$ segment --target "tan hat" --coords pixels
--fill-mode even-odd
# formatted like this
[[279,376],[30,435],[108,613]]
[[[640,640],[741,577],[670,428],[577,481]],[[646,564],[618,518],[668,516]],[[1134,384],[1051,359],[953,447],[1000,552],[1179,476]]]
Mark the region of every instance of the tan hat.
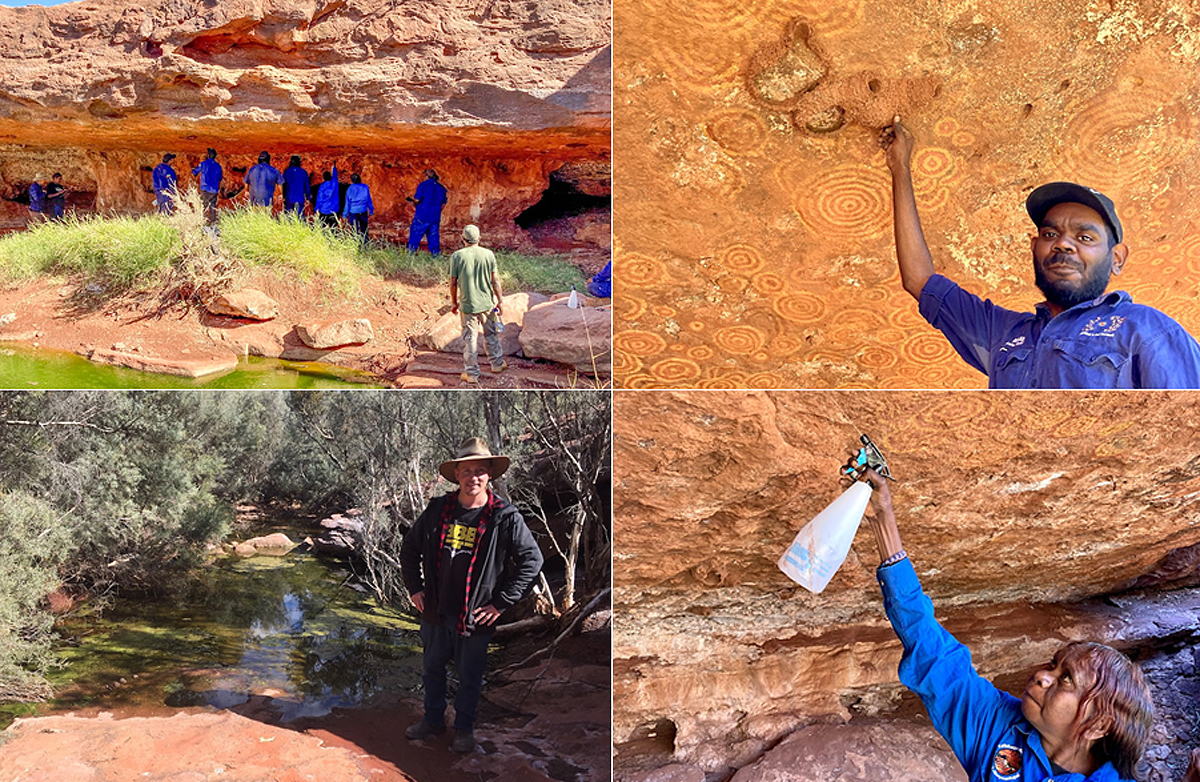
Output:
[[34,178],[34,180],[39,182],[43,180],[49,178],[43,173],[37,173]]
[[478,243],[480,239],[480,231],[478,227],[472,224],[468,224],[463,231],[463,236],[466,241],[470,243]]
[[490,460],[492,464],[489,474],[492,479],[498,478],[506,472],[510,465],[511,461],[508,457],[500,455],[493,455],[486,441],[481,438],[476,437],[465,440],[458,448],[453,459],[443,462],[439,468],[440,475],[453,483],[459,483],[454,471],[459,463],[469,461]]

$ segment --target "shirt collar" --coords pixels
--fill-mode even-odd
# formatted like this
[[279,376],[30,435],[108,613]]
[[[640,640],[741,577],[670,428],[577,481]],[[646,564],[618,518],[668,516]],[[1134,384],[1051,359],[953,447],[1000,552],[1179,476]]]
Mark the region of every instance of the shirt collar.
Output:
[[[1064,310],[1062,314],[1078,310],[1081,311],[1103,305],[1115,305],[1121,303],[1132,303],[1132,297],[1127,291],[1109,291],[1092,300],[1078,304],[1068,310]],[[1035,312],[1038,319],[1050,320],[1051,316],[1047,302],[1043,301],[1035,305]]]

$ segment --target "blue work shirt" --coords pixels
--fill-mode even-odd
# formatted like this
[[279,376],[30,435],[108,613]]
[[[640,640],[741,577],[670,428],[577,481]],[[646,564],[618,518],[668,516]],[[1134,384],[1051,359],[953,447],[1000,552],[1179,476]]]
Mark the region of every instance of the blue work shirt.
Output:
[[177,182],[177,175],[173,167],[166,163],[161,163],[153,169],[152,180],[152,186],[155,191],[163,191],[176,188]]
[[244,178],[248,189],[251,203],[258,206],[270,206],[274,196],[276,186],[283,182],[283,176],[279,170],[267,163],[259,163],[248,170]]
[[904,648],[899,670],[900,681],[921,698],[935,728],[947,741],[972,782],[1085,782],[1118,782],[1122,779],[1113,765],[1107,762],[1087,777],[1074,772],[1055,775],[1036,729],[1022,716],[1020,699],[998,689],[975,671],[969,650],[936,622],[932,603],[924,594],[911,562],[905,559],[876,571],[883,594],[885,611]]
[[308,172],[299,166],[289,166],[283,173],[283,197],[286,204],[304,203],[310,199],[311,193],[311,186]]
[[1037,305],[1035,314],[1012,311],[967,292],[942,275],[932,275],[919,296],[919,311],[931,325],[939,329],[966,363],[987,374],[990,388],[1014,389],[1027,388],[1119,389],[1142,388],[1200,388],[1200,344],[1173,319],[1153,308],[1133,303],[1128,293],[1116,290],[1075,306],[1053,318],[1045,302]]
[[200,174],[200,190],[203,192],[218,193],[223,174],[222,167],[213,159],[206,158],[196,167],[192,171],[193,175]]
[[338,173],[336,166],[331,171],[331,180],[324,182],[318,187],[314,208],[318,214],[337,214],[339,198]]
[[447,202],[447,190],[435,180],[427,179],[419,183],[413,198],[417,202],[413,219],[428,223],[440,223],[442,206]]
[[368,186],[361,183],[350,185],[345,194],[345,206],[343,212],[344,217],[357,214],[368,213],[373,214],[373,204]]
[[45,212],[45,200],[46,196],[44,188],[37,182],[32,182],[28,190],[30,201],[29,209],[34,212]]

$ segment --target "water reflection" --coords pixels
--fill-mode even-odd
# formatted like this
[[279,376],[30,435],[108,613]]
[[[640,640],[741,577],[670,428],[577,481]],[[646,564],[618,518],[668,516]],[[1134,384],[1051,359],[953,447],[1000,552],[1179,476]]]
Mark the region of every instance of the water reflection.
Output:
[[231,558],[218,562],[179,595],[150,604],[130,601],[116,604],[100,618],[76,620],[60,629],[78,645],[66,647],[62,655],[66,666],[57,678],[58,698],[51,706],[154,704],[231,708],[245,703],[252,697],[264,698],[286,720],[325,714],[334,707],[356,705],[385,690],[418,690],[420,681],[420,643],[417,625],[348,585],[350,573],[300,550],[283,557]]

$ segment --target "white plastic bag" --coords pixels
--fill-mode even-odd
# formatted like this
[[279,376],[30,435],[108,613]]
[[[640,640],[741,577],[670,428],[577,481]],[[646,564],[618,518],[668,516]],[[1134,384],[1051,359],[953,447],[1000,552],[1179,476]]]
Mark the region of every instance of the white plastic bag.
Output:
[[847,556],[870,499],[872,490],[869,482],[857,481],[801,529],[778,562],[778,566],[788,577],[814,593],[822,592]]

